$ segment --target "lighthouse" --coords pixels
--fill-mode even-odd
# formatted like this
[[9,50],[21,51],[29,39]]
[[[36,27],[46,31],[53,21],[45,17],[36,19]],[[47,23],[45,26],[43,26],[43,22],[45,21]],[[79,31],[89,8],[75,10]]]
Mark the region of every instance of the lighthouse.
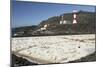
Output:
[[73,10],[73,24],[76,24],[77,22],[76,17],[77,19],[76,11],[77,13],[77,10]]
[[63,16],[62,14],[60,24],[63,24]]
[[67,22],[68,21],[64,20],[64,15],[62,15],[61,18],[60,24],[67,24]]

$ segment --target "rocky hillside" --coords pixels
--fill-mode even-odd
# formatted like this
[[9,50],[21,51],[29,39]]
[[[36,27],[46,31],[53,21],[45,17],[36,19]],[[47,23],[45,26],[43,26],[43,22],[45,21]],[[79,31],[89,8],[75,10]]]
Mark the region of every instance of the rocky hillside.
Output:
[[[16,28],[13,30],[17,31],[18,34],[18,31],[23,32],[22,36],[27,36],[31,35],[29,36],[34,35],[48,35],[53,34],[51,35],[58,34],[86,34],[84,33],[89,34],[95,33],[96,25],[96,13],[94,12],[90,12],[80,11],[76,13],[77,16],[76,21],[77,19],[77,24],[73,24],[73,13],[69,13],[61,14],[62,15],[58,16],[51,17],[47,19],[40,22],[40,24],[34,27],[35,26],[25,27]],[[67,21],[66,22],[66,24],[60,24],[61,19],[62,20],[62,16],[63,14],[63,20]],[[48,25],[45,30],[41,30],[41,28],[42,28],[46,25]]]
[[40,28],[44,26],[45,24],[49,24],[49,27],[48,25],[47,30],[53,31],[59,33],[57,32],[61,33],[59,32],[65,33],[63,32],[68,32],[72,33],[72,32],[76,33],[80,32],[78,33],[95,33],[96,19],[95,21],[96,17],[95,16],[96,14],[92,12],[86,12],[80,11],[76,13],[77,15],[77,19],[76,17],[77,22],[78,23],[74,25],[72,24],[73,20],[73,13],[69,13],[63,14],[63,20],[65,20],[70,23],[66,24],[60,24],[61,18],[62,15],[49,18],[48,19],[41,22],[38,27]]

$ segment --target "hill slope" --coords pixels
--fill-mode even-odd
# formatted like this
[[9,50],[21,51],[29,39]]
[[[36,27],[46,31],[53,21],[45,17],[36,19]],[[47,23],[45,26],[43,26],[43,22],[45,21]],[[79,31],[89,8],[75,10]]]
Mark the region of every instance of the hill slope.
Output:
[[[41,21],[39,25],[35,26],[23,27],[13,29],[18,32],[18,31],[23,32],[25,32],[21,35],[25,36],[34,35],[44,35],[49,34],[47,35],[54,34],[52,35],[57,34],[86,34],[84,33],[89,34],[95,33],[96,25],[96,13],[94,12],[90,12],[80,11],[76,13],[77,15],[77,19],[76,17],[77,23],[78,24],[73,24],[73,13],[67,13],[60,15],[61,16],[57,16],[51,17],[46,20]],[[66,21],[66,24],[60,24],[61,19],[62,20],[62,15],[63,15],[63,16],[63,20]],[[42,29],[45,25],[49,25],[46,27],[46,30],[41,30],[41,27]]]

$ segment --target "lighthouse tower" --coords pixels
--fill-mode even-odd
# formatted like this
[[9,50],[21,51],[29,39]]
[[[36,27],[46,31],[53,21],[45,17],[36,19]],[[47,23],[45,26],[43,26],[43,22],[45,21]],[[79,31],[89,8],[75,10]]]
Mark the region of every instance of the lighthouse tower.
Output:
[[63,24],[63,16],[62,14],[60,24]]
[[76,11],[77,13],[77,10],[73,10],[73,24],[76,24],[77,22],[76,17],[77,19]]

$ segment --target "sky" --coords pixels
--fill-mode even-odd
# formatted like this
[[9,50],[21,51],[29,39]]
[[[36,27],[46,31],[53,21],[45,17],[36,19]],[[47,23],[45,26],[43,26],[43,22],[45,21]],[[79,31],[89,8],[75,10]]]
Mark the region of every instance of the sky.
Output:
[[46,20],[51,17],[56,16],[58,16],[64,13],[70,13],[74,10],[78,10],[79,11],[80,10],[92,12],[95,12],[95,6],[90,6],[90,5],[88,6],[84,5],[85,6],[81,5],[65,4],[57,4],[51,3],[53,4],[49,3],[45,3],[33,2],[29,2],[17,1],[13,0],[12,2],[11,11],[11,23],[12,27],[16,27],[27,26],[34,25],[38,25],[41,21]]

